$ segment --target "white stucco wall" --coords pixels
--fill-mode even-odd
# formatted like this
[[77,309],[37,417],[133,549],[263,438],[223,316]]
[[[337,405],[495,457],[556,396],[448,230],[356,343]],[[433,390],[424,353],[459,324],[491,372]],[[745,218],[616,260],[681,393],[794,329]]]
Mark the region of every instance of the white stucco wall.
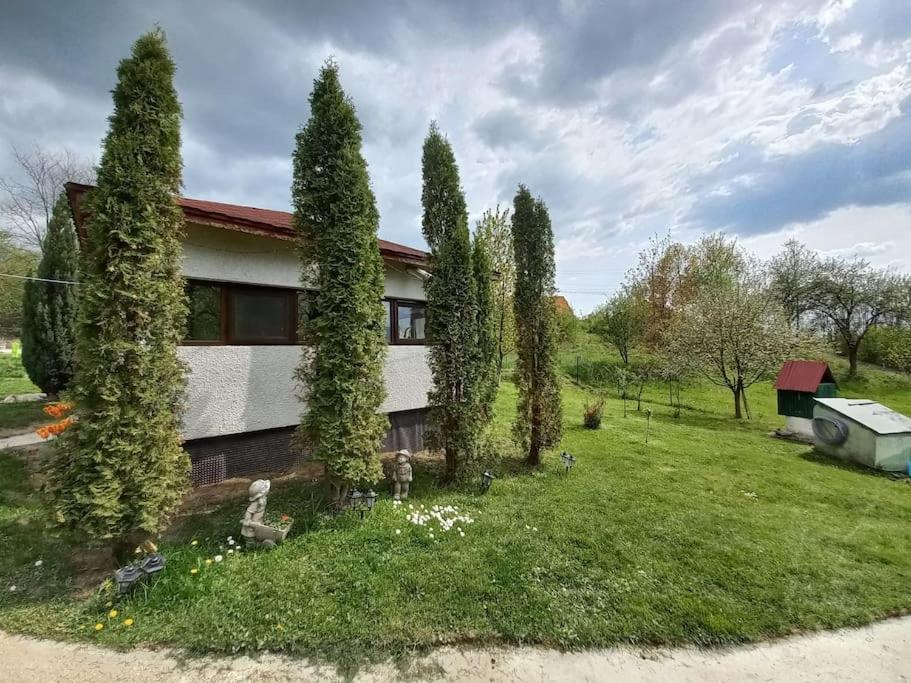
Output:
[[[300,264],[294,242],[263,237],[206,226],[188,224],[183,247],[182,269],[185,277],[220,281],[294,288],[301,287]],[[399,263],[386,262],[385,296],[418,300],[425,300],[423,281],[415,267]]]
[[[293,375],[302,353],[301,346],[193,346],[180,346],[180,356],[188,365],[188,409],[184,419],[184,439],[194,439],[296,425],[304,408],[297,397],[298,390]],[[299,262],[292,243],[190,224],[184,246],[183,270],[185,277],[299,288]],[[385,413],[426,407],[431,381],[426,346],[389,346],[384,373],[388,396],[380,408]],[[423,282],[412,267],[387,262],[385,296],[424,300]]]
[[[188,386],[188,409],[184,419],[184,439],[194,439],[296,425],[304,408],[297,397],[298,387],[293,377],[294,370],[300,361],[302,346],[181,346],[179,354],[189,367]],[[427,348],[423,346],[389,346],[384,372],[387,396],[381,407],[382,412],[395,412],[426,407],[431,380],[427,359]]]

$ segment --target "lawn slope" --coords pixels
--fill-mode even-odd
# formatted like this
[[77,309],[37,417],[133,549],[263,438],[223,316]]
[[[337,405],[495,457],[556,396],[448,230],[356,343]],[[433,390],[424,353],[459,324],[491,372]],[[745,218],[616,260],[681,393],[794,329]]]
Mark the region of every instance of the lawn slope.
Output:
[[[17,550],[0,554],[0,628],[46,636],[94,640],[110,644],[171,643],[202,651],[283,650],[346,662],[450,642],[538,643],[574,648],[625,642],[718,644],[762,639],[803,630],[858,624],[911,608],[911,485],[816,457],[806,447],[770,438],[766,433],[779,423],[770,386],[756,387],[750,395],[754,421],[733,421],[726,393],[705,384],[685,389],[683,415],[673,419],[662,385],[649,386],[642,406],[654,409],[648,445],[645,441],[646,415],[631,410],[624,419],[621,401],[608,395],[603,429],[589,432],[581,427],[582,405],[593,393],[564,382],[564,446],[579,458],[574,471],[564,476],[553,453],[541,472],[498,478],[487,496],[436,489],[420,470],[410,504],[452,506],[475,519],[447,531],[415,525],[385,496],[365,521],[321,516],[319,492],[302,484],[276,488],[268,506],[296,517],[293,537],[275,551],[226,554],[228,535],[238,538],[242,503],[225,504],[207,514],[181,518],[162,548],[170,563],[158,583],[118,605],[115,618],[102,601],[77,601],[69,597],[69,571],[62,545],[45,541],[41,517],[23,467],[9,455],[0,455],[0,546]],[[859,389],[887,392],[870,396],[903,408],[908,378],[874,374]],[[515,408],[515,387],[504,381],[497,403],[497,428],[506,433]],[[218,553],[225,561],[205,564]]]

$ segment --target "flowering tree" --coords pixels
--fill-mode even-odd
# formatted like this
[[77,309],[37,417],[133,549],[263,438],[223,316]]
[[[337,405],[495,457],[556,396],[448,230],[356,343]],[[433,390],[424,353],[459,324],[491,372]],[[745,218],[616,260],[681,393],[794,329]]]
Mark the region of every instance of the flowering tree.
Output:
[[732,393],[735,417],[750,416],[745,392],[753,384],[771,378],[786,358],[797,351],[805,343],[791,331],[784,313],[768,294],[765,274],[756,262],[743,259],[728,273],[726,281],[718,280],[712,285],[700,287],[694,299],[676,312],[665,337],[668,354],[684,359],[683,363],[713,383],[728,388]]

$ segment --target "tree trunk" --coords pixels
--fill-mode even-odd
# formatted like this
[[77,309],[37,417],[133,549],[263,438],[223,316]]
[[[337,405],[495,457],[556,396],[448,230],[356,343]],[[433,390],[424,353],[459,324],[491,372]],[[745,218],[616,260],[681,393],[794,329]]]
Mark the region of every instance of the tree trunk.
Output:
[[747,399],[746,388],[742,387],[741,391],[742,397],[742,401],[745,414],[747,419],[751,421],[751,414]]
[[531,428],[528,457],[526,459],[526,465],[532,467],[536,467],[540,465],[541,457],[541,432],[540,407],[534,401],[532,405]]
[[849,376],[856,376],[858,360],[858,344],[847,344],[847,350],[849,362]]
[[734,397],[735,419],[742,419],[741,396],[741,387],[738,382],[732,390]]

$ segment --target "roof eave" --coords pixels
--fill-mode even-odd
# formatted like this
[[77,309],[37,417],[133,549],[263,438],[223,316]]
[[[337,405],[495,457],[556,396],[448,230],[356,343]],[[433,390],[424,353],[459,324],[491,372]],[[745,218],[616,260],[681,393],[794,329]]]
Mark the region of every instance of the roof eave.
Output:
[[[285,230],[265,223],[226,216],[217,212],[208,211],[188,206],[180,206],[187,220],[191,223],[287,241],[297,240],[297,234],[292,230]],[[81,207],[85,192],[92,190],[92,186],[74,182],[66,182],[65,189],[80,242],[84,243],[85,238],[84,221],[85,213]],[[419,257],[412,254],[380,246],[380,253],[384,259],[424,267],[428,266],[428,259]]]

